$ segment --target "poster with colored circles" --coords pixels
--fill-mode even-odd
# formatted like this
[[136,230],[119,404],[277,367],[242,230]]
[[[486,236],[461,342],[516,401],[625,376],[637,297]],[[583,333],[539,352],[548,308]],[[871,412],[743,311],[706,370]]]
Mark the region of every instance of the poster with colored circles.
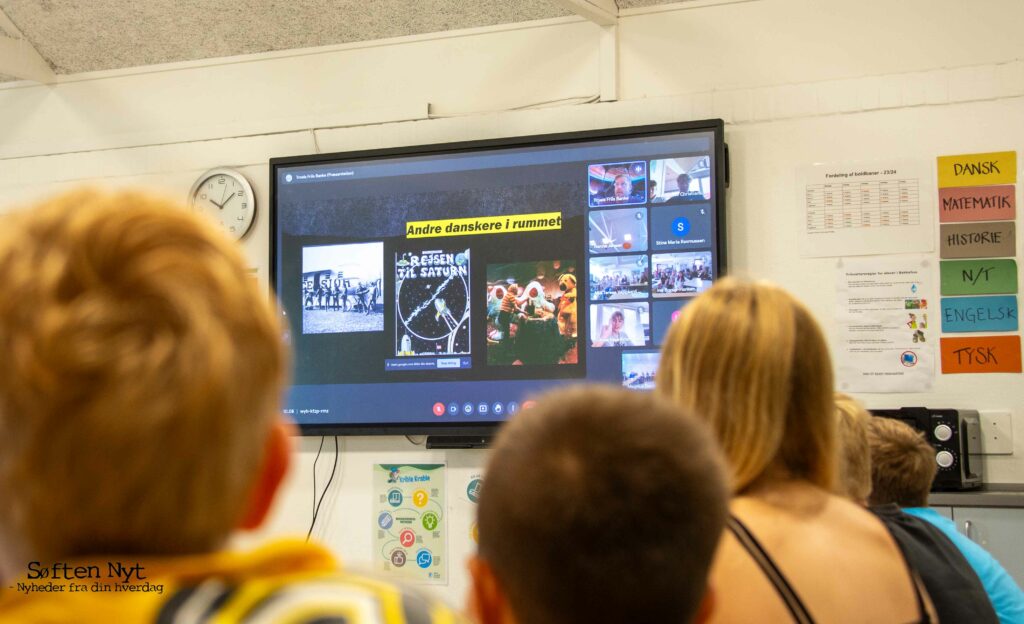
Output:
[[375,464],[373,469],[375,538],[374,543],[374,560],[376,570],[408,581],[435,584],[447,584],[447,525],[445,501],[445,464]]

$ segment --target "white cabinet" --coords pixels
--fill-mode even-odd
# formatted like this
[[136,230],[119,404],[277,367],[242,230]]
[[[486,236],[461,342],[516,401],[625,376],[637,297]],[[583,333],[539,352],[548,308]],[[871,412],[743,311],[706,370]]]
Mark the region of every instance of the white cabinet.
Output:
[[980,545],[996,558],[1020,586],[1024,587],[1024,509],[1005,507],[952,507],[952,518],[959,531]]

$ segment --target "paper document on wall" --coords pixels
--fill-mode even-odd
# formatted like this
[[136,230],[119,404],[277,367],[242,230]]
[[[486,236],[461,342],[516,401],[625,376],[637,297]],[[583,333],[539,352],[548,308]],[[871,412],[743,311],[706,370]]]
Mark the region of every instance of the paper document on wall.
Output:
[[801,226],[801,255],[805,257],[830,257],[922,252],[934,250],[934,212],[931,208],[931,170],[928,163],[904,160],[877,161],[818,164],[799,169],[797,179],[797,199],[805,219]]
[[838,389],[849,392],[872,392],[876,393],[921,392],[931,390],[935,375],[935,345],[939,334],[938,302],[933,291],[934,275],[933,263],[923,256],[910,256],[902,259],[848,258],[840,260],[837,271],[837,315],[838,337],[835,351]]

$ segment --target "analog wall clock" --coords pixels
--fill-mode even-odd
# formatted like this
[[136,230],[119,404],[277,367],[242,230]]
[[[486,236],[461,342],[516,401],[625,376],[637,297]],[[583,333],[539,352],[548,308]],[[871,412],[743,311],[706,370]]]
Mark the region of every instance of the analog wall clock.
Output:
[[189,202],[193,211],[206,215],[226,233],[234,239],[241,239],[251,228],[255,220],[256,205],[254,192],[248,180],[238,171],[228,168],[215,168],[204,173],[196,180],[189,194]]

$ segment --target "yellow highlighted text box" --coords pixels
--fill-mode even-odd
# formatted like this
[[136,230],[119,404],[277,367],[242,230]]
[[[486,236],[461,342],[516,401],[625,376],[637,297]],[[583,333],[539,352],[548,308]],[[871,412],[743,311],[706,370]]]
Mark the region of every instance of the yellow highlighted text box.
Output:
[[548,212],[516,215],[487,216],[440,220],[406,222],[406,238],[419,238],[493,234],[562,229],[562,216],[560,212]]

